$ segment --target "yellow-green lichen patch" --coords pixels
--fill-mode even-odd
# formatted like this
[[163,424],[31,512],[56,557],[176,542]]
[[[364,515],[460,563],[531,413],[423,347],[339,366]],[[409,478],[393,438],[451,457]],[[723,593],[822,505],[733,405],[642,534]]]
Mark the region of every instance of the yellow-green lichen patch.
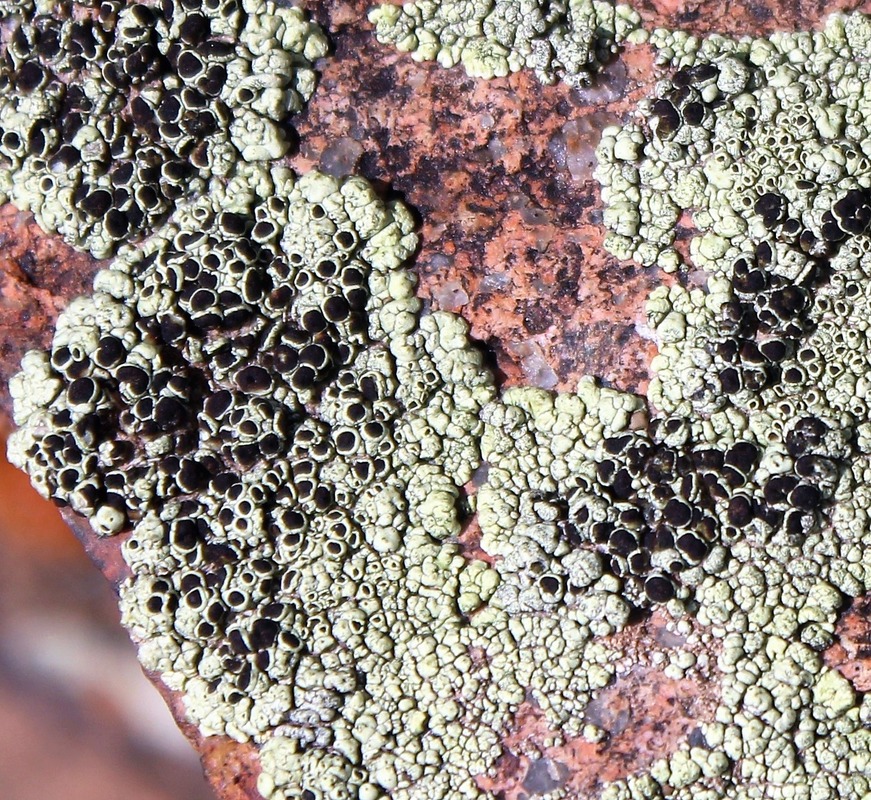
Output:
[[770,38],[733,40],[713,36],[704,40],[657,30],[650,40],[678,69],[658,84],[653,96],[641,104],[639,122],[605,130],[599,150],[598,174],[606,207],[606,223],[612,232],[606,245],[620,256],[674,270],[680,259],[673,247],[675,223],[687,209],[699,231],[690,250],[695,266],[713,273],[728,274],[728,263],[760,242],[775,239],[785,247],[777,271],[791,280],[801,274],[805,258],[827,258],[847,236],[863,232],[868,222],[865,193],[869,185],[868,137],[869,111],[862,89],[871,65],[862,32],[867,26],[867,17],[857,14],[847,17],[834,15],[819,33],[774,34]]
[[211,180],[225,179],[238,163],[280,158],[288,150],[287,122],[309,99],[316,83],[313,62],[327,52],[324,33],[296,8],[277,8],[271,3],[208,0],[202,3],[139,3],[104,2],[96,8],[77,2],[0,5],[4,34],[0,67],[0,199],[32,212],[43,229],[62,234],[68,242],[102,258],[162,225],[178,201],[205,192]]
[[[186,711],[202,732],[270,743],[263,758],[290,764],[287,780],[263,777],[264,791],[280,798],[308,788],[326,792],[332,775],[351,772],[361,791],[384,791],[436,776],[443,762],[458,759],[457,741],[488,673],[474,670],[457,602],[461,586],[480,603],[493,592],[495,576],[468,565],[448,539],[459,530],[460,490],[479,462],[480,407],[494,396],[491,381],[459,318],[441,312],[419,318],[412,277],[399,267],[416,245],[410,214],[400,203],[383,204],[363,179],[339,181],[314,173],[298,179],[287,170],[254,167],[244,179],[238,173],[224,192],[179,207],[161,232],[96,276],[94,296],[75,300],[61,316],[50,354],[30,353],[11,386],[19,429],[10,439],[9,453],[45,494],[87,516],[101,534],[133,529],[121,548],[134,576],[120,587],[123,620],[138,641],[142,663],[184,694]],[[480,770],[499,753],[496,735],[484,724],[476,738]],[[468,779],[469,764],[449,782]]]
[[[493,797],[478,782],[495,772],[514,713],[534,703],[558,742],[575,736],[599,743],[607,733],[584,716],[599,692],[640,662],[674,680],[697,677],[718,687],[719,707],[684,744],[643,772],[604,787],[603,798],[865,800],[870,789],[871,701],[822,660],[846,600],[871,590],[867,300],[871,212],[861,100],[867,19],[836,17],[824,33],[737,42],[654,33],[653,40],[678,66],[643,113],[650,122],[608,131],[600,148],[612,247],[623,255],[677,269],[672,230],[681,210],[695,209],[694,261],[707,272],[704,288],[666,287],[651,294],[647,312],[659,346],[647,409],[642,399],[583,380],[571,394],[512,388],[499,396],[463,321],[449,313],[423,314],[406,263],[417,243],[408,209],[379,199],[369,184],[247,163],[277,157],[257,120],[271,117],[246,93],[228,125],[235,155],[208,195],[179,202],[160,229],[97,276],[93,297],[76,299],[60,317],[50,352],[28,354],[11,385],[18,427],[9,451],[44,494],[88,517],[99,534],[126,533],[122,550],[133,576],[121,586],[123,620],[138,641],[142,663],[183,695],[187,714],[204,735],[223,734],[261,746],[260,791],[271,800],[338,798],[417,800]],[[374,12],[383,37],[404,31],[401,46],[484,75],[536,65],[543,79],[583,80],[630,13],[597,4],[421,3]],[[218,38],[251,35],[247,49],[282,71],[282,52],[306,56],[298,38],[259,50],[288,19],[272,7],[251,5],[232,30],[209,28]],[[623,652],[629,622],[654,604],[661,607],[679,647]],[[470,558],[457,543],[465,517],[478,510],[485,560]],[[106,9],[115,31],[132,14],[173,30],[157,11]],[[467,498],[462,487],[480,468],[480,492]],[[570,797],[568,789],[553,778],[547,796]]]
[[604,793],[607,798],[666,797],[678,798],[751,796],[755,786],[767,797],[862,798],[869,792],[869,701],[823,663],[819,653],[832,642],[836,620],[847,599],[869,592],[869,533],[863,499],[868,453],[865,377],[869,370],[866,291],[871,279],[867,141],[870,116],[860,88],[869,69],[865,15],[833,16],[823,31],[734,41],[718,37],[702,40],[658,30],[651,39],[677,67],[641,108],[641,122],[605,131],[599,153],[610,248],[619,256],[675,270],[681,262],[672,245],[679,216],[689,210],[698,231],[689,248],[693,264],[705,277],[704,288],[666,287],[652,293],[647,314],[660,342],[648,399],[663,413],[685,416],[694,432],[720,448],[741,440],[756,453],[738,483],[728,481],[720,495],[718,534],[727,552],[718,569],[695,577],[693,612],[724,647],[719,663],[724,689],[715,723],[705,727],[706,749],[696,754],[689,748],[654,766],[648,780],[617,783]]
[[437,60],[442,67],[450,67],[461,64],[470,76],[488,79],[507,75],[522,69],[532,69],[545,84],[562,80],[573,86],[585,85],[611,55],[616,45],[639,26],[639,16],[627,6],[596,0],[576,0],[566,3],[555,3],[538,0],[451,0],[447,2],[418,0],[403,5],[383,4],[370,11],[369,19],[375,25],[377,39],[384,44],[392,44],[421,61]]

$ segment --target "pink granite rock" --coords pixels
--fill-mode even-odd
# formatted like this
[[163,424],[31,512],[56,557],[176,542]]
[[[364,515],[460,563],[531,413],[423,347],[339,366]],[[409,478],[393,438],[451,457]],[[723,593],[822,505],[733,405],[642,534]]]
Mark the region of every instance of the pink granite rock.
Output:
[[[300,171],[315,167],[336,175],[361,174],[405,200],[419,213],[422,244],[414,266],[425,305],[458,312],[471,323],[473,335],[488,352],[501,385],[535,385],[569,391],[583,374],[595,374],[614,387],[643,393],[654,348],[643,321],[642,306],[651,289],[669,278],[657,271],[619,262],[604,251],[599,190],[592,176],[594,149],[602,126],[625,120],[656,79],[651,51],[644,47],[630,47],[590,88],[578,92],[563,85],[542,86],[527,72],[487,82],[471,79],[461,70],[421,64],[376,43],[365,19],[367,0],[308,1],[304,3],[331,34],[335,52],[319,66],[322,80],[309,108],[294,121],[302,144],[290,163]],[[578,799],[591,796],[602,781],[632,774],[693,736],[700,720],[710,718],[716,703],[717,686],[668,679],[649,662],[649,653],[670,647],[655,616],[623,633],[625,652],[637,655],[637,664],[598,696],[587,715],[611,735],[601,745],[573,740],[550,746],[541,713],[531,703],[522,704],[505,742],[506,751],[495,776],[480,783],[512,799],[565,784]],[[39,231],[29,217],[7,206],[0,211],[0,411],[9,418],[7,382],[26,348],[47,346],[56,315],[73,296],[86,292],[100,264]],[[716,0],[697,2],[641,2],[639,9],[647,25],[679,26],[697,32],[756,33],[811,24],[836,8],[852,8],[856,3],[762,0],[724,5]],[[203,738],[185,720],[180,697],[162,689],[181,726],[198,749],[217,795],[225,800],[256,799],[257,750],[220,737]],[[871,690],[869,599],[857,601],[843,619],[840,641],[828,658],[861,690]],[[114,583],[126,573],[119,551],[121,537],[99,540],[84,521],[67,512],[66,518],[94,561]],[[473,522],[461,537],[472,553],[478,540]]]

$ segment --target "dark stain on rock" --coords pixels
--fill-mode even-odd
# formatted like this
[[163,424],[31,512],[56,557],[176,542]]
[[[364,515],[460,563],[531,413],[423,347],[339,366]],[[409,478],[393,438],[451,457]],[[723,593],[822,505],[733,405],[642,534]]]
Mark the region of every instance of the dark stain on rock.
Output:
[[523,321],[527,331],[531,334],[535,334],[540,333],[546,330],[552,325],[553,321],[552,317],[546,308],[541,304],[535,301],[526,301],[524,304]]
[[403,87],[398,87],[396,79],[396,70],[392,67],[383,67],[372,71],[367,79],[366,84],[370,98],[375,99],[379,99],[385,97],[393,92],[400,91],[404,91]]

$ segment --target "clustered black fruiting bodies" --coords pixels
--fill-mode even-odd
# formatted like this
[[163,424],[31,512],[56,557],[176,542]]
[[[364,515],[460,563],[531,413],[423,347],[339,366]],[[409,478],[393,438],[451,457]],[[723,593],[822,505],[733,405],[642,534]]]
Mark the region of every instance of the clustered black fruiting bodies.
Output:
[[822,232],[825,239],[832,242],[840,242],[849,237],[865,233],[871,223],[871,192],[867,189],[852,189],[847,192],[834,203],[830,211],[824,212],[822,219],[823,227]]
[[[829,403],[841,408],[848,405],[843,397],[826,396],[828,380],[837,376],[839,365],[827,363],[834,343],[843,333],[815,335],[820,322],[833,305],[819,294],[834,276],[830,263],[850,240],[866,235],[871,221],[871,193],[849,177],[841,183],[834,180],[838,168],[824,156],[796,163],[796,174],[786,174],[772,163],[773,154],[780,150],[799,161],[794,146],[804,138],[824,140],[806,107],[777,109],[760,96],[745,94],[740,100],[722,90],[723,61],[682,68],[666,81],[648,108],[653,142],[672,142],[706,156],[701,164],[719,162],[735,185],[728,198],[736,213],[753,223],[746,233],[733,237],[745,252],[727,267],[713,269],[727,279],[730,295],[714,315],[712,329],[705,332],[703,348],[710,363],[703,388],[689,400],[710,412],[732,404],[751,416],[767,406],[781,405],[775,416],[784,416],[780,445],[784,456],[774,474],[762,473],[755,484],[721,499],[729,504],[723,523],[736,529],[752,528],[765,538],[783,531],[790,541],[798,542],[818,528],[833,497],[838,472],[852,448],[840,441]],[[860,149],[838,141],[833,158],[845,163],[861,163]],[[761,70],[750,66],[743,55],[747,91],[756,91],[765,85]],[[844,287],[847,302],[858,297],[859,288],[854,284]],[[816,383],[820,385],[796,402],[789,399]],[[742,129],[728,137],[726,121]],[[836,315],[849,316],[846,307],[839,306]]]
[[[771,386],[800,387],[821,375],[823,366],[821,353],[803,344],[816,327],[811,314],[814,289],[828,277],[828,263],[820,258],[808,258],[800,280],[790,280],[771,270],[776,254],[771,243],[764,241],[756,245],[754,257],[743,257],[734,262],[731,281],[736,300],[725,304],[716,336],[711,340],[710,351],[720,365],[718,379],[724,393],[731,396],[746,389],[754,395]],[[761,486],[761,496],[754,501],[743,495],[733,498],[729,507],[729,523],[742,527],[748,525],[755,517],[773,531],[783,528],[790,536],[802,538],[823,520],[820,515],[825,500],[830,500],[837,468],[834,461],[826,456],[825,443],[829,425],[815,416],[809,415],[798,418],[785,438],[786,453],[795,460],[792,472],[769,477]],[[756,207],[763,206],[766,214],[778,204],[770,200],[773,195],[764,193]],[[809,230],[809,236],[799,236],[800,241],[809,242],[814,238]],[[813,480],[819,473],[823,482]]]
[[[704,296],[671,305],[691,335],[674,349],[683,356],[693,390],[681,393],[681,399],[699,415],[674,414],[653,420],[648,431],[626,431],[605,438],[588,456],[595,464],[595,475],[573,475],[574,490],[540,495],[551,509],[558,509],[562,541],[572,548],[596,550],[606,571],[621,579],[625,597],[640,606],[689,598],[706,559],[716,547],[744,543],[800,546],[828,522],[837,483],[853,451],[852,430],[836,420],[824,382],[811,392],[805,388],[824,373],[837,374],[838,364],[828,365],[818,332],[828,302],[821,293],[836,270],[829,264],[848,240],[865,234],[871,212],[865,190],[848,189],[834,194],[829,212],[817,214],[824,226],[837,223],[839,235],[814,233],[810,226],[789,225],[789,201],[772,191],[757,190],[754,213],[763,219],[765,234],[748,253],[721,265],[716,300],[690,320],[682,312],[704,305]],[[658,137],[663,118],[692,101],[709,110],[665,128],[669,137],[681,134],[682,126],[699,127],[717,105],[702,103],[700,93],[721,74],[713,65],[707,65],[678,76],[679,87],[668,93],[677,105],[652,104]],[[580,588],[564,581],[560,570],[530,556],[540,593],[547,605]],[[723,436],[724,442],[701,432],[701,420],[714,413],[734,410],[745,420],[742,435]],[[768,409],[778,423],[761,442],[745,421]],[[844,293],[850,299],[858,294],[856,282],[848,282]],[[842,302],[837,312],[843,319],[848,305]],[[686,584],[681,577],[695,571]],[[672,373],[667,380],[683,380]]]
[[739,258],[733,263],[731,281],[735,299],[725,304],[709,348],[721,366],[717,375],[723,392],[729,396],[744,391],[754,394],[782,380],[795,383],[789,367],[800,343],[814,328],[810,317],[812,290],[824,273],[825,265],[808,259],[800,281],[789,279],[771,270],[776,251],[769,242],[762,242],[756,246],[753,256]]
[[[829,260],[849,238],[865,234],[871,221],[871,195],[865,189],[851,189],[841,194],[823,215],[820,236],[788,214],[788,199],[774,192],[763,192],[753,206],[772,238],[756,243],[754,254],[735,260],[730,280],[735,299],[725,304],[709,349],[720,366],[717,377],[725,395],[734,395],[746,390],[753,396],[770,387],[779,387],[788,394],[821,378],[826,370],[826,356],[808,340],[815,330],[820,310],[813,305],[817,290],[831,278]],[[744,495],[732,499],[729,514],[730,523],[745,526],[755,518],[770,531],[782,529],[791,537],[803,538],[822,521],[821,511],[832,498],[837,473],[844,461],[826,447],[830,425],[812,413],[793,420],[784,439],[786,453],[793,461],[792,470],[765,479],[754,502]],[[777,264],[790,256],[803,265],[795,277],[787,277]],[[817,188],[802,180],[803,189],[810,192]]]
[[[390,298],[372,299],[371,274],[403,259],[414,245],[410,217],[380,203],[365,183],[308,175],[302,189],[286,171],[261,175],[282,185],[276,194],[240,210],[238,197],[199,201],[185,209],[186,224],[173,224],[97,276],[95,296],[76,300],[61,318],[49,358],[26,365],[22,379],[50,389],[54,399],[39,406],[40,425],[17,432],[21,456],[44,493],[90,518],[97,532],[109,534],[133,528],[122,549],[135,577],[121,592],[127,621],[145,642],[157,642],[152,667],[189,682],[187,693],[204,698],[190,713],[205,727],[243,737],[263,734],[306,705],[289,699],[297,663],[312,655],[310,646],[324,608],[332,608],[345,564],[370,552],[354,509],[361,495],[396,476],[397,423],[409,412],[397,398],[396,366],[386,347],[370,338],[374,309]],[[200,662],[163,664],[181,641],[203,654]],[[371,263],[362,229],[383,240]],[[333,570],[328,586],[309,566]]]
[[[682,571],[698,566],[723,538],[718,506],[747,484],[758,463],[759,449],[747,442],[737,442],[725,451],[693,444],[686,419],[672,417],[653,421],[649,432],[627,432],[604,439],[596,457],[596,483],[579,489],[570,495],[568,516],[562,528],[573,544],[592,543],[605,557],[604,564],[610,573],[623,579],[631,596],[642,603],[664,603],[677,595]],[[604,498],[607,504],[604,514],[595,510],[594,498]]]
[[[0,48],[0,162],[6,174],[2,187],[20,205],[32,208],[41,224],[101,256],[110,255],[121,244],[146,235],[163,222],[179,199],[203,192],[210,177],[230,174],[242,148],[232,127],[239,114],[257,113],[278,138],[285,137],[287,117],[303,103],[290,60],[281,76],[258,62],[262,74],[251,78],[255,57],[239,39],[248,19],[239,0],[191,0],[129,5],[114,0],[96,3],[66,1],[52,14],[27,15],[6,9],[5,47]],[[263,101],[265,86],[273,93],[280,87],[280,100]],[[308,62],[298,53],[295,60],[301,67]],[[258,56],[269,49],[265,41]]]
[[[157,495],[164,500],[209,491],[232,505],[241,474],[259,465],[288,461],[297,510],[264,521],[266,528],[305,524],[305,514],[322,514],[333,506],[332,489],[317,482],[318,463],[345,457],[360,486],[389,469],[390,435],[385,414],[372,406],[385,399],[376,377],[345,372],[369,341],[366,307],[369,296],[366,265],[356,254],[357,233],[347,227],[336,233],[347,245],[315,263],[306,263],[303,252],[281,249],[281,222],[272,224],[267,238],[264,222],[227,211],[199,218],[200,230],[178,233],[133,259],[139,312],[131,331],[103,333],[92,352],[83,352],[77,343],[55,345],[50,365],[66,386],[57,410],[51,411],[51,432],[34,440],[27,455],[48,470],[48,490],[59,503],[71,502],[86,513],[106,504],[136,521]],[[343,417],[332,426],[307,418],[306,406],[324,400],[341,406]],[[243,525],[242,510],[219,522]],[[323,218],[323,207],[303,205],[313,217]],[[103,296],[101,304],[117,303]]]
[[[134,589],[134,597],[151,619],[156,636],[171,629],[203,647],[211,663],[204,665],[202,691],[214,694],[219,703],[250,705],[250,697],[259,695],[268,684],[285,678],[294,671],[306,652],[304,642],[306,635],[299,603],[288,595],[281,599],[282,587],[278,567],[265,551],[265,558],[259,553],[260,547],[247,549],[213,544],[205,548],[202,543],[210,538],[203,508],[190,501],[180,504],[178,517],[171,525],[170,550],[188,555],[175,570],[161,574],[144,574]],[[254,722],[255,726],[275,725],[285,714],[275,709],[271,719],[267,716]],[[130,541],[124,547],[136,562],[136,541]]]
[[[754,210],[761,218],[765,227],[775,239],[810,257],[820,259],[833,256],[840,245],[850,237],[864,234],[871,223],[871,191],[859,188],[847,190],[831,204],[831,208],[822,213],[818,233],[805,226],[798,216],[789,216],[790,203],[786,197],[776,192],[768,191],[760,194],[754,205]],[[796,180],[796,188],[806,194],[805,203],[810,203],[819,188],[814,181]]]
[[675,139],[692,141],[692,128],[710,127],[713,121],[710,110],[722,104],[721,98],[709,104],[703,101],[701,92],[705,87],[714,85],[720,72],[716,65],[708,63],[679,70],[670,78],[671,88],[653,100],[650,107],[652,132],[661,140]]

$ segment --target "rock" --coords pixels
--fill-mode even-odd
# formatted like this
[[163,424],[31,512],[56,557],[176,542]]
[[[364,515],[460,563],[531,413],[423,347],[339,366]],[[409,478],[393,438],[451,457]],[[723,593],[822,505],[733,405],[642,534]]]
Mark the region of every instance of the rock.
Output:
[[[462,70],[421,64],[376,43],[365,20],[366,0],[303,3],[332,36],[334,56],[321,64],[321,83],[310,105],[293,122],[304,144],[289,162],[300,171],[317,167],[339,176],[353,171],[397,192],[420,214],[422,245],[416,261],[421,299],[459,313],[471,323],[473,336],[487,349],[503,386],[533,383],[556,389],[573,389],[581,375],[594,373],[620,389],[644,392],[653,345],[644,335],[643,303],[653,287],[671,279],[657,271],[619,262],[604,252],[599,189],[592,177],[591,151],[598,129],[624,117],[656,78],[650,50],[635,46],[590,89],[578,92],[564,85],[543,86],[526,72],[487,82],[470,79]],[[604,691],[589,722],[611,734],[606,742],[573,740],[549,747],[535,708],[524,703],[497,773],[481,783],[508,796],[549,791],[565,781],[584,797],[602,780],[600,769],[607,765],[610,778],[631,774],[689,738],[712,707],[707,687],[639,671]],[[29,216],[5,205],[0,211],[0,412],[6,424],[11,410],[6,383],[26,349],[48,345],[55,317],[71,298],[86,292],[101,263],[42,233]],[[683,3],[658,0],[639,9],[647,25],[680,26],[693,32],[760,33],[818,20],[845,3],[777,0],[731,5],[726,19],[717,0]],[[203,738],[185,719],[181,698],[156,681],[182,728],[199,751],[216,794],[224,800],[256,800],[257,749],[219,737]],[[857,619],[844,627],[841,650],[831,656],[859,691],[871,686],[866,673],[842,664],[868,657],[867,607],[859,605],[851,612]],[[126,574],[117,539],[99,539],[80,517],[64,512],[71,528],[108,579],[116,584]],[[630,628],[627,635],[636,651],[666,646],[653,623]],[[642,713],[620,714],[642,687],[662,689],[664,705],[651,696]],[[538,757],[531,756],[531,743],[542,748]],[[838,682],[835,695],[849,689]],[[690,709],[676,717],[673,708]]]

